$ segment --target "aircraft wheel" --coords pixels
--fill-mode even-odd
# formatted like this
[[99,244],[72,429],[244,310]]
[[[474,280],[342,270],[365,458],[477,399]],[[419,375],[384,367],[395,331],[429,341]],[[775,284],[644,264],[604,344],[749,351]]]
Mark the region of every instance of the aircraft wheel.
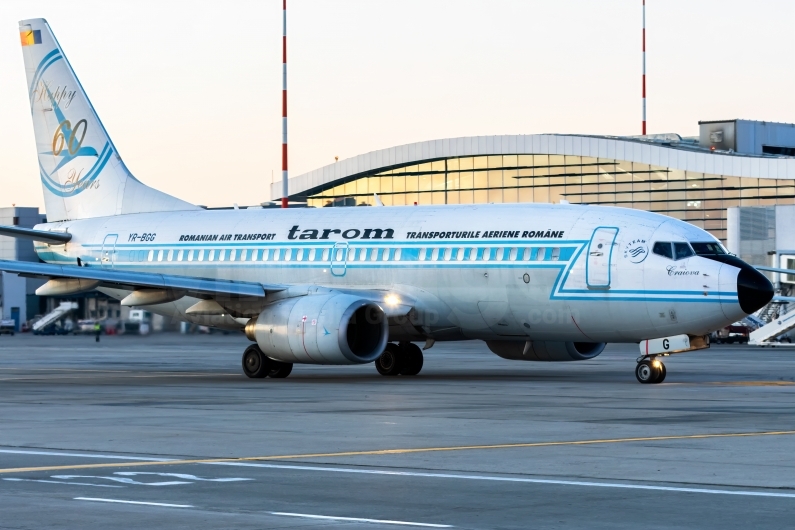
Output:
[[385,348],[384,352],[376,359],[375,363],[377,371],[384,376],[393,376],[397,375],[401,372],[403,357],[401,350],[396,344],[388,343]]
[[652,360],[645,359],[639,362],[638,361],[635,371],[636,379],[643,384],[651,384],[655,383],[658,377],[658,371],[654,366]]
[[659,362],[660,366],[659,374],[658,378],[654,381],[655,384],[662,383],[664,380],[666,376],[667,371],[665,366],[661,361],[660,363]]
[[272,361],[264,355],[258,345],[252,344],[245,349],[242,359],[242,364],[245,375],[250,378],[264,378],[268,376],[272,368]]
[[401,345],[403,357],[403,365],[400,372],[401,375],[412,376],[419,374],[423,366],[423,354],[421,349],[415,343],[405,343]]
[[287,363],[275,361],[270,360],[273,366],[269,374],[269,377],[274,378],[285,378],[289,376],[291,372],[293,367],[293,363]]

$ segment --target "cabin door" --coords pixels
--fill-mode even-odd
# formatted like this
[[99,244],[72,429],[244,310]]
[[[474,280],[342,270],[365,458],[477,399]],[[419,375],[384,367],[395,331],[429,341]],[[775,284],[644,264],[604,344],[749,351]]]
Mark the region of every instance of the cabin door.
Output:
[[615,245],[615,240],[619,230],[617,227],[598,227],[594,231],[587,250],[586,275],[586,284],[589,289],[609,289],[611,281],[611,270],[613,250]]

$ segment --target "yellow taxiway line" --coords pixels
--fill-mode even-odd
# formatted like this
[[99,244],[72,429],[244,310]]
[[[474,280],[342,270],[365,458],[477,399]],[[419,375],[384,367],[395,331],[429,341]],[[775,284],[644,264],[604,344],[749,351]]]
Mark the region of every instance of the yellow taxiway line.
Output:
[[775,431],[659,436],[622,438],[520,443],[434,447],[373,450],[324,453],[312,453],[247,457],[189,459],[157,461],[140,461],[29,467],[11,468],[0,468],[0,474],[87,469],[130,467],[198,464],[305,459],[310,458],[329,458],[353,456],[393,455],[417,453],[502,449],[569,446],[659,441],[706,439],[772,436],[795,435],[795,430]]

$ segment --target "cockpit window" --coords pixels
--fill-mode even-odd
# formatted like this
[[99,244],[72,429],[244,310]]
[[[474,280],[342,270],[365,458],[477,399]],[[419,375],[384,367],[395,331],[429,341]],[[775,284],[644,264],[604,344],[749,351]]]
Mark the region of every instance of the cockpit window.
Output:
[[656,242],[653,246],[652,250],[654,254],[665,257],[669,259],[678,260],[684,259],[696,255],[688,243],[678,242]]
[[669,259],[673,259],[672,246],[671,242],[656,242],[653,247],[653,253],[667,258]]
[[693,250],[688,243],[674,242],[674,250],[675,260],[678,260],[690,257],[694,255]]
[[691,242],[691,245],[696,254],[700,256],[720,255],[727,254],[723,248],[719,243],[715,242]]

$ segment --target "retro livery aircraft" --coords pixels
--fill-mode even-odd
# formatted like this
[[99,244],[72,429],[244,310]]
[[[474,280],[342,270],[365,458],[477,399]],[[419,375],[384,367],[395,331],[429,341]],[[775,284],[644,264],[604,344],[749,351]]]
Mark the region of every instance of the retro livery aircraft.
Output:
[[622,208],[537,204],[209,211],[146,186],[129,173],[45,20],[33,19],[20,22],[20,34],[48,222],[31,229],[0,227],[2,235],[32,239],[42,263],[0,261],[0,270],[49,280],[36,292],[41,295],[64,296],[95,289],[137,307],[188,322],[244,332],[252,342],[243,355],[243,369],[248,377],[287,377],[294,363],[351,364],[374,362],[381,375],[416,375],[422,369],[423,353],[415,343],[480,339],[500,358],[531,361],[578,361],[596,358],[608,342],[630,342],[642,345],[635,374],[641,383],[659,383],[666,375],[658,356],[707,347],[707,334],[761,308],[774,296],[770,282],[755,269],[730,254],[707,232],[670,217]]

